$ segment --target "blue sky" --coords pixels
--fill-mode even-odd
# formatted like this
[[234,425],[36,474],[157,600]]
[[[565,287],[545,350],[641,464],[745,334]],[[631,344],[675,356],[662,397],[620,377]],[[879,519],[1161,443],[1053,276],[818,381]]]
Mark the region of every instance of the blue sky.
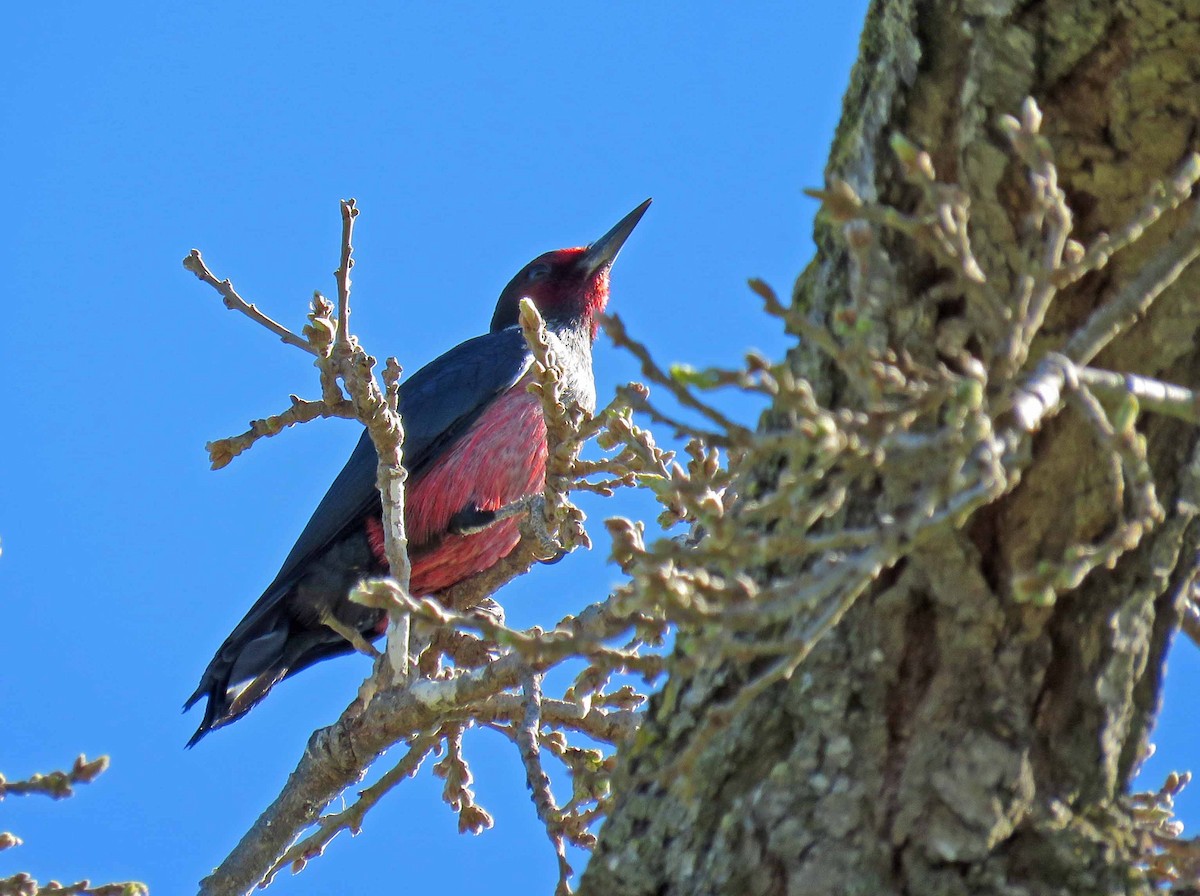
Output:
[[[341,197],[359,199],[353,329],[375,354],[396,354],[409,371],[486,328],[496,294],[522,264],[547,249],[590,242],[647,195],[656,201],[615,266],[612,308],[664,361],[733,362],[748,347],[779,354],[787,343],[743,283],[761,275],[784,293],[812,253],[810,186],[819,184],[866,3],[787,4],[427,5],[369,3],[343,8],[303,1],[285,4],[34,4],[9,25],[0,108],[8,132],[0,241],[6,275],[7,437],[0,441],[0,594],[6,637],[0,770],[11,777],[67,764],[77,752],[112,754],[112,770],[68,803],[10,799],[0,807],[0,827],[23,835],[26,846],[0,855],[0,876],[27,869],[40,878],[145,879],[156,894],[187,892],[228,850],[283,784],[312,729],[336,719],[369,666],[360,657],[324,664],[281,687],[248,718],[184,752],[199,715],[178,713],[213,651],[268,581],[357,437],[347,422],[312,424],[261,445],[218,474],[207,470],[204,441],[240,431],[248,419],[282,410],[290,392],[316,396],[315,374],[305,357],[233,314],[179,265],[191,247],[268,313],[298,328],[313,288],[332,292]],[[498,821],[483,837],[461,837],[427,768],[375,810],[357,840],[340,839],[299,877],[278,880],[274,893],[319,893],[397,882],[412,891],[552,892],[555,866],[509,746],[487,732],[466,741],[480,801]],[[598,522],[604,515],[645,513],[645,503],[589,501],[596,550],[535,572],[502,593],[511,623],[544,624],[600,595],[616,580]],[[1185,695],[1200,666],[1190,646],[1172,655],[1168,708],[1151,777],[1192,759]],[[633,363],[602,343],[595,359],[600,396],[637,373]]]

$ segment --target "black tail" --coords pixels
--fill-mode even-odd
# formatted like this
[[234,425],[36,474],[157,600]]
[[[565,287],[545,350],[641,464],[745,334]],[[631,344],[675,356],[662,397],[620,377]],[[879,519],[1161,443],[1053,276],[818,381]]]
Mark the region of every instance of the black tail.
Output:
[[349,602],[347,595],[356,582],[372,572],[370,550],[364,533],[340,542],[285,582],[276,581],[260,598],[217,651],[183,710],[188,710],[202,697],[208,697],[202,722],[186,746],[193,747],[204,735],[241,717],[266,696],[275,684],[319,661],[355,650],[349,641],[321,621],[334,616],[344,628],[356,630],[367,640],[374,638],[384,613]]
[[243,715],[269,692],[272,686],[288,674],[289,666],[286,658],[290,627],[280,612],[249,631],[244,631],[244,623],[230,636],[216,653],[202,677],[199,686],[183,706],[186,712],[204,695],[208,698],[201,724],[186,745],[191,748],[208,732],[231,722]]
[[185,704],[184,710],[190,709],[202,696],[208,697],[203,720],[186,746],[192,748],[206,733],[238,719],[265,697],[276,683],[323,659],[352,651],[353,647],[339,635],[325,627],[299,630],[286,619],[274,620],[258,632],[235,632],[222,646],[208,666],[197,689]]
[[[203,696],[208,698],[201,724],[186,745],[189,749],[209,732],[237,720],[264,698],[275,684],[322,660],[354,651],[354,647],[340,635],[325,626],[303,629],[284,619],[283,624],[266,627],[262,632],[235,639],[236,631],[222,646],[207,668],[197,689],[183,706],[186,712]],[[375,621],[371,620],[361,635],[368,640],[377,637]]]

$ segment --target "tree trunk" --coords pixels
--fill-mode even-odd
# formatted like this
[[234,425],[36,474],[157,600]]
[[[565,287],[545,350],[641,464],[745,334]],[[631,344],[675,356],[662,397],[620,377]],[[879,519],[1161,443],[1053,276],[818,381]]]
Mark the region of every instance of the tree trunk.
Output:
[[[1051,420],[1032,441],[1032,458],[1017,488],[887,568],[788,680],[777,681],[725,724],[682,776],[665,781],[661,772],[688,747],[708,706],[725,699],[754,673],[743,661],[702,668],[676,666],[630,750],[622,753],[616,800],[582,884],[587,894],[1015,894],[1151,892],[1150,885],[1133,867],[1140,854],[1137,832],[1121,800],[1146,745],[1159,697],[1164,656],[1194,574],[1200,526],[1193,520],[1200,470],[1194,429],[1173,419],[1143,417],[1139,422],[1166,519],[1111,569],[1098,568],[1047,607],[1014,600],[1013,576],[1103,537],[1114,523],[1111,475],[1086,424],[1068,411]],[[827,173],[845,179],[860,196],[904,208],[914,203],[888,144],[896,131],[929,150],[940,181],[958,183],[970,195],[974,249],[989,281],[1003,289],[1019,267],[1018,231],[1028,200],[1024,173],[995,126],[1000,114],[1016,114],[1027,95],[1038,101],[1081,241],[1118,227],[1194,145],[1200,110],[1200,6],[1189,2],[1070,0],[1019,3],[1002,0],[875,0],[870,12]],[[1139,323],[1107,348],[1096,363],[1192,386],[1199,382],[1200,271],[1187,270]],[[932,264],[893,240],[888,247],[900,298],[886,311],[889,344],[933,364],[939,330],[958,308],[917,302],[936,276]],[[1182,209],[1098,274],[1087,276],[1055,302],[1039,349],[1056,349],[1095,307],[1116,293],[1185,221]],[[832,226],[817,225],[818,256],[797,285],[795,301],[823,320],[844,302],[850,276],[847,248]],[[834,408],[846,396],[810,346],[800,346],[792,359]],[[777,482],[779,468],[738,471],[746,481]]]

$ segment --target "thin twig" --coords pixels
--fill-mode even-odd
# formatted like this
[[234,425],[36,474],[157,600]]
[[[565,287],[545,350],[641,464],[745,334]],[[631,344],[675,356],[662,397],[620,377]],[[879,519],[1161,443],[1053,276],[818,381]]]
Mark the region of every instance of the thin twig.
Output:
[[336,341],[344,351],[348,351],[350,346],[349,326],[350,306],[349,301],[351,285],[350,272],[354,264],[352,244],[354,221],[358,214],[355,198],[341,201],[342,227],[340,264],[334,275],[338,294],[338,325]]
[[1127,374],[1076,365],[1062,354],[1049,353],[1041,360],[1031,376],[1013,395],[1012,412],[1018,425],[1026,432],[1033,432],[1062,407],[1064,390],[1082,384],[1100,396],[1112,399],[1131,397],[1137,400],[1139,409],[1174,417],[1193,424],[1200,424],[1200,395],[1179,385],[1133,374]]
[[561,826],[561,813],[550,787],[550,779],[543,767],[540,756],[538,732],[541,726],[541,704],[542,698],[540,676],[529,668],[522,676],[524,713],[520,723],[514,725],[514,735],[526,772],[526,781],[539,818],[542,822],[557,857],[559,876],[555,892],[557,896],[569,896],[572,892],[569,881],[574,872],[566,858],[565,844]]
[[602,324],[606,332],[617,346],[624,348],[640,361],[645,376],[668,389],[681,404],[698,412],[713,422],[721,432],[732,438],[738,433],[746,433],[745,427],[736,423],[711,405],[699,399],[692,390],[664,371],[654,360],[645,345],[630,337],[619,316],[607,315],[602,318]]
[[1108,398],[1118,398],[1130,396],[1136,399],[1140,409],[1173,417],[1195,425],[1200,425],[1200,396],[1194,391],[1175,384],[1133,374],[1124,374],[1088,367],[1082,367],[1077,370],[1078,381],[1099,395]]
[[418,735],[412,739],[403,758],[373,784],[362,791],[352,805],[337,813],[321,817],[312,833],[287,849],[267,872],[259,886],[267,886],[280,870],[290,865],[294,873],[299,872],[312,859],[322,854],[331,841],[342,831],[348,831],[353,836],[360,832],[364,816],[382,797],[404,779],[415,774],[427,756],[436,748],[442,737],[440,729],[437,733]]
[[236,457],[251,447],[260,439],[274,436],[291,426],[322,418],[356,419],[352,402],[342,400],[331,406],[325,400],[309,401],[292,394],[290,407],[279,414],[251,421],[249,430],[236,436],[211,441],[206,444],[212,470],[224,468]]
[[1062,353],[1078,364],[1086,364],[1123,331],[1137,321],[1164,290],[1178,279],[1182,273],[1200,254],[1200,205],[1197,206],[1187,222],[1123,287],[1118,294],[1095,311],[1084,325],[1068,342]]
[[294,346],[310,354],[317,355],[317,351],[304,339],[259,311],[256,306],[247,302],[238,294],[229,280],[218,280],[209,270],[203,260],[199,250],[193,249],[183,261],[183,266],[194,274],[197,278],[213,287],[222,297],[226,307],[240,312],[275,334],[284,342]]
[[73,787],[79,784],[90,783],[107,769],[109,764],[109,756],[102,756],[90,761],[81,753],[76,759],[69,771],[56,770],[45,774],[35,774],[26,779],[8,781],[0,774],[0,801],[9,795],[43,794],[57,800],[67,798],[73,795]]
[[1078,261],[1069,264],[1058,273],[1057,282],[1060,289],[1081,279],[1085,274],[1103,269],[1114,255],[1134,243],[1164,214],[1178,207],[1189,198],[1200,179],[1200,154],[1190,153],[1170,177],[1153,185],[1142,208],[1111,235],[1104,235],[1094,241]]

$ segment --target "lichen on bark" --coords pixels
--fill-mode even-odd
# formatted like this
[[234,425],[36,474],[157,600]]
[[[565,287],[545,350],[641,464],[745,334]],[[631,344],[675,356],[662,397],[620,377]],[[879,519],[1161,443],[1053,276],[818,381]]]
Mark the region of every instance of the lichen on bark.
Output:
[[[1080,415],[1061,414],[1031,441],[1020,483],[958,525],[914,546],[884,571],[789,676],[773,683],[722,725],[685,769],[676,762],[705,727],[709,712],[761,673],[761,664],[734,659],[709,665],[687,661],[701,633],[681,631],[673,670],[634,743],[621,754],[616,803],[582,883],[585,894],[1148,893],[1134,824],[1123,799],[1157,708],[1164,655],[1191,583],[1200,530],[1195,520],[1200,456],[1193,427],[1160,417],[1138,423],[1165,520],[1109,569],[1101,566],[1043,606],[1015,599],[1017,577],[1105,537],[1116,524],[1114,468],[1097,453],[1095,432]],[[888,145],[896,132],[928,150],[940,180],[956,183],[970,199],[972,245],[990,284],[1006,294],[1028,267],[1026,170],[1007,148],[997,122],[1031,95],[1041,106],[1079,241],[1117,230],[1138,207],[1150,185],[1192,150],[1200,97],[1200,10],[1185,2],[932,2],[877,0],[872,4],[828,169],[865,201],[912,209],[918,198]],[[946,284],[944,270],[897,235],[884,236],[879,245],[889,283],[872,336],[921,363],[938,365],[948,341],[985,356],[975,307]],[[1194,386],[1200,379],[1198,273],[1188,269],[1140,322],[1102,352],[1100,365]],[[1090,274],[1057,297],[1033,346],[1032,359],[1063,344],[1096,307],[1115,296],[1185,222],[1182,209],[1097,274]],[[856,265],[839,228],[825,221],[816,227],[817,258],[797,283],[794,304],[821,326],[842,320]],[[846,381],[819,347],[802,341],[788,358],[828,407],[855,402]],[[785,487],[790,471],[784,455],[738,473],[744,493],[757,497]],[[887,483],[877,481],[846,500],[845,526],[860,524]],[[764,586],[794,574],[785,561],[761,565],[746,561]],[[762,426],[777,430],[796,418],[768,412]]]

